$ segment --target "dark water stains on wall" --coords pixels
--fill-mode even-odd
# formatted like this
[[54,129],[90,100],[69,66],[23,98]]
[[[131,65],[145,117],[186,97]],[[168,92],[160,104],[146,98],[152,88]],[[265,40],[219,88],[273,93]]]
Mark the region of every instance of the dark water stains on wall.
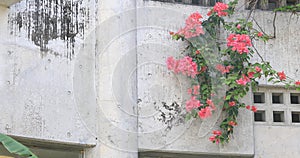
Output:
[[23,36],[31,41],[40,48],[41,52],[53,52],[49,46],[49,42],[53,40],[62,40],[65,44],[65,49],[64,53],[55,53],[68,58],[72,59],[74,52],[75,43],[77,38],[83,39],[85,31],[85,29],[89,22],[90,16],[90,10],[85,3],[84,5],[82,0],[25,0],[11,7],[11,11],[9,15],[9,19],[10,33],[16,36]]

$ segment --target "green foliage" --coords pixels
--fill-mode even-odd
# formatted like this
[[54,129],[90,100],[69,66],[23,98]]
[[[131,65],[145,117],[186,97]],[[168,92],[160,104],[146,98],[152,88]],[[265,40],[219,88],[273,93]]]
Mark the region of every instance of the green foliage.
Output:
[[23,157],[30,158],[39,158],[34,154],[26,147],[17,141],[10,137],[6,135],[0,133],[0,141],[3,145],[10,153],[18,155]]

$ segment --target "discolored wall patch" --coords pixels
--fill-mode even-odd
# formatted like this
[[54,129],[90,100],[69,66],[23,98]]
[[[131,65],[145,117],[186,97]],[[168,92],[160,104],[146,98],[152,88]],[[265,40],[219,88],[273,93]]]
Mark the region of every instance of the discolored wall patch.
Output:
[[[25,38],[29,40],[35,45],[39,47],[41,52],[45,54],[47,53],[51,53],[71,59],[74,55],[74,51],[75,45],[77,41],[83,40],[86,29],[94,14],[90,6],[95,6],[96,0],[24,0],[12,6],[11,7],[8,19],[9,27],[10,34],[17,37],[21,37]],[[51,48],[50,43],[56,40],[58,40],[63,43],[65,51],[56,51]]]

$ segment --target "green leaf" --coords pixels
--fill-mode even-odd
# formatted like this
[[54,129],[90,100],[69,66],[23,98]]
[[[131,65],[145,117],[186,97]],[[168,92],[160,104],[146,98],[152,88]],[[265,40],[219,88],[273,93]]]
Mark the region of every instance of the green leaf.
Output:
[[192,116],[189,112],[187,115],[186,113],[185,121],[189,121],[192,117]]
[[25,157],[30,158],[39,158],[36,155],[31,152],[28,148],[12,138],[6,135],[0,133],[0,141],[3,145],[10,153]]

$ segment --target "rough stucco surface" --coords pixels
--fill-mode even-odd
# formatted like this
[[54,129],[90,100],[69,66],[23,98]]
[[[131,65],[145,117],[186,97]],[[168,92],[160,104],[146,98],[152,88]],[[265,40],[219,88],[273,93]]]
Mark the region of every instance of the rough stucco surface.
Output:
[[[48,30],[45,28],[40,28],[39,23],[35,21],[30,21],[31,15],[23,13],[28,9],[26,4],[33,1],[23,1],[13,6],[9,13],[7,8],[1,8],[1,58],[1,66],[0,71],[2,75],[0,80],[1,90],[0,89],[2,115],[0,120],[0,131],[4,133],[40,139],[44,139],[63,142],[92,145],[96,144],[96,138],[95,134],[96,130],[96,107],[94,85],[94,66],[88,68],[87,63],[93,62],[93,53],[88,41],[84,46],[79,40],[74,42],[73,55],[79,57],[73,60],[66,55],[59,56],[43,51],[33,42],[26,37],[34,38],[41,35],[27,33],[32,29],[37,27],[41,31]],[[49,52],[55,52],[62,53],[68,50],[63,39],[54,39],[47,46]],[[24,25],[16,24],[12,15],[19,15]],[[95,17],[95,9],[92,11],[94,5],[90,2],[91,17]],[[39,8],[31,8],[30,12],[34,13]],[[85,40],[80,35],[74,38]],[[57,26],[59,30],[64,30],[61,26]],[[19,26],[19,31],[13,28]],[[88,32],[89,27],[85,26],[86,31]],[[87,58],[88,51],[90,56]],[[81,51],[87,53],[78,53]]]
[[[125,158],[137,158],[137,151],[180,152],[186,154],[191,153],[201,155],[222,154],[226,155],[263,157],[278,156],[296,157],[300,155],[295,147],[300,145],[295,138],[300,129],[298,126],[268,126],[253,124],[253,115],[247,111],[240,111],[239,123],[231,143],[224,146],[212,144],[208,141],[211,130],[219,128],[216,123],[221,122],[220,110],[215,113],[216,117],[203,121],[196,120],[185,123],[183,105],[186,97],[186,89],[189,83],[184,77],[170,73],[165,66],[165,61],[168,56],[181,56],[180,52],[185,47],[182,42],[170,40],[169,31],[175,31],[183,25],[184,20],[190,12],[198,11],[205,16],[208,8],[185,5],[178,5],[139,0],[98,0],[59,1],[45,0],[41,1],[33,0],[25,0],[18,4],[13,6],[10,10],[4,7],[0,8],[0,33],[1,37],[0,48],[0,93],[1,101],[0,132],[34,138],[97,146],[86,150],[86,157]],[[300,79],[299,68],[299,22],[287,13],[280,13],[277,17],[277,37],[267,44],[259,43],[257,48],[262,51],[262,56],[271,62],[276,70],[284,70],[289,76]],[[258,23],[269,33],[273,33],[272,22],[274,13],[265,11],[255,11],[254,15]],[[236,17],[245,16],[247,12],[242,9]],[[247,103],[252,104],[252,95],[244,99]],[[291,133],[279,139],[282,133]],[[39,10],[39,4],[46,10]],[[266,83],[264,79],[260,83]]]
[[[249,156],[254,154],[253,123],[251,113],[244,111],[240,111],[240,115],[238,128],[235,129],[235,135],[231,142],[225,146],[212,144],[208,139],[212,130],[218,128],[218,123],[222,120],[221,109],[217,110],[212,117],[204,121],[198,119],[191,122],[185,122],[184,117],[184,104],[187,98],[186,92],[189,83],[185,77],[171,73],[166,69],[165,64],[166,58],[171,55],[178,57],[183,55],[179,53],[184,49],[184,42],[170,40],[169,31],[176,31],[183,23],[188,14],[195,11],[199,11],[203,16],[208,10],[208,8],[183,5],[178,5],[156,2],[140,2],[139,7],[143,8],[138,14],[138,63],[138,78],[139,122],[139,146],[140,150],[152,150],[168,152],[178,152],[200,154],[220,154]],[[250,103],[250,99],[245,101]]]

